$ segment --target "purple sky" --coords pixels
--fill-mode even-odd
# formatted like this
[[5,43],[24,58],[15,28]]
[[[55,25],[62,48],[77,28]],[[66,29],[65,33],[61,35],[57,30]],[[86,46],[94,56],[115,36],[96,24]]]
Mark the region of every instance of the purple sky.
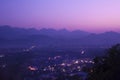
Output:
[[113,30],[114,31],[120,31],[120,0],[0,0],[0,25],[8,25],[22,27],[30,28],[28,27],[43,28],[51,28],[60,29],[65,28],[69,30],[74,30],[78,29],[87,31],[92,32],[100,32]]

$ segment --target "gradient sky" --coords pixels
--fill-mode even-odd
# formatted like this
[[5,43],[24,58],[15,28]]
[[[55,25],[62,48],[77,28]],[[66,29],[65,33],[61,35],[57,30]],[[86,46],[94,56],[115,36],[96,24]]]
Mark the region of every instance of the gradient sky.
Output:
[[60,29],[65,28],[71,30],[79,29],[91,32],[100,32],[113,30],[114,31],[120,31],[120,0],[0,0],[0,25],[8,25],[22,27],[29,28],[34,27],[39,29],[40,28],[51,28]]

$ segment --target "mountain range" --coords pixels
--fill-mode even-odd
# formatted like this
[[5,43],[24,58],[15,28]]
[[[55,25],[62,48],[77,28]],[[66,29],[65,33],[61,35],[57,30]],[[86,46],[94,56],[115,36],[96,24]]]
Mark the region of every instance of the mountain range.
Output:
[[20,28],[16,28],[9,26],[0,26],[0,45],[1,43],[0,47],[2,48],[7,47],[27,47],[32,45],[36,45],[40,47],[65,47],[65,48],[69,47],[73,48],[71,47],[84,47],[82,46],[87,47],[104,47],[108,46],[107,47],[115,44],[120,43],[120,33],[115,32],[111,31],[98,34],[92,33],[87,32],[79,30],[71,31],[69,31],[65,29],[58,30],[52,29],[48,29],[44,28],[39,30],[32,28],[28,29]]

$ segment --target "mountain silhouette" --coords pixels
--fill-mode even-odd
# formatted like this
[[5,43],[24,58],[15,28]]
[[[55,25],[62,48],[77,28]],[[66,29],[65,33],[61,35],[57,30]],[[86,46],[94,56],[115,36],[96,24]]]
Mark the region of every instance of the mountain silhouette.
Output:
[[48,29],[44,28],[39,30],[32,28],[28,29],[20,28],[16,28],[9,26],[0,26],[0,45],[1,43],[0,47],[13,46],[15,47],[20,46],[24,47],[25,46],[29,46],[34,44],[35,45],[40,45],[41,47],[45,46],[49,47],[50,46],[58,47],[56,46],[65,47],[73,47],[90,46],[99,47],[110,46],[114,44],[120,43],[120,33],[115,32],[111,31],[98,34],[91,33],[83,31],[77,30],[73,31],[69,31],[65,29],[58,30],[52,29]]

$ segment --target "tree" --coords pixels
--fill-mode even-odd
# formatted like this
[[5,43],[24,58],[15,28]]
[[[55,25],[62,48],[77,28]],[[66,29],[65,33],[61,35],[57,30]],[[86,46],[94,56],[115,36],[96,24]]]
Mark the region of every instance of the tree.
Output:
[[102,57],[96,57],[94,60],[95,63],[92,70],[91,69],[92,73],[91,71],[88,76],[88,80],[120,80],[120,44],[118,44],[112,47],[113,48],[108,49],[107,54],[106,56]]

